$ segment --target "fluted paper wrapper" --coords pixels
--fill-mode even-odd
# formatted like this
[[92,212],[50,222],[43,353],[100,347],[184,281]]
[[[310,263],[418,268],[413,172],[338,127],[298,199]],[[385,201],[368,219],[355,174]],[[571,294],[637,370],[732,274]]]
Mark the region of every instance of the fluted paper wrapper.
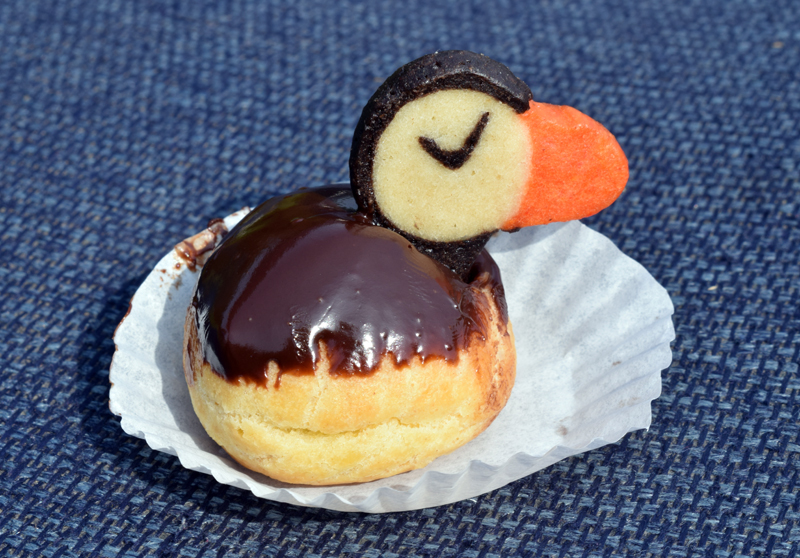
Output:
[[[512,234],[501,233],[487,245],[502,272],[518,354],[516,386],[506,407],[487,430],[470,443],[419,470],[368,483],[323,487],[285,484],[245,469],[234,461],[206,433],[194,413],[182,371],[183,330],[185,315],[200,270],[194,271],[172,250],[161,260],[134,295],[129,312],[115,334],[116,351],[110,369],[110,405],[126,433],[146,440],[151,448],[177,456],[184,467],[212,475],[220,482],[252,491],[258,497],[299,505],[345,511],[378,512],[402,511],[442,505],[483,494],[542,469],[562,459],[612,443],[632,431],[650,427],[652,402],[661,392],[661,371],[670,365],[672,356],[669,344],[674,339],[673,306],[667,293],[641,265],[624,255],[607,238],[576,221],[531,228]],[[229,228],[245,214],[240,212],[225,219]]]

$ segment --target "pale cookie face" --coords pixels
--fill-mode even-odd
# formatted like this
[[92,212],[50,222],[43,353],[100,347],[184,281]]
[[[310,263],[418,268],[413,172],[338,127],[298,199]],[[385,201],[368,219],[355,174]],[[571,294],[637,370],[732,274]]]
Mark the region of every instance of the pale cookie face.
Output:
[[531,165],[531,140],[518,114],[509,106],[486,94],[470,90],[442,90],[423,96],[403,106],[380,137],[374,158],[373,185],[376,200],[383,214],[398,227],[424,239],[445,242],[467,239],[495,229],[516,211],[522,197]]

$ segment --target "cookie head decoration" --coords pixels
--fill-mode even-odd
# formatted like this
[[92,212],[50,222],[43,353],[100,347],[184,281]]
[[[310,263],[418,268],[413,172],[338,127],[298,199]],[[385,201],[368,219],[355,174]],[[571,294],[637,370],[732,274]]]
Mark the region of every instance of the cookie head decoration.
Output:
[[624,189],[628,176],[627,159],[613,136],[600,124],[573,108],[534,102],[530,89],[505,66],[483,55],[462,51],[447,51],[427,55],[400,68],[374,94],[363,111],[354,136],[350,164],[352,190],[360,208],[380,224],[403,234],[420,249],[459,273],[464,273],[494,231],[589,217],[611,204]]

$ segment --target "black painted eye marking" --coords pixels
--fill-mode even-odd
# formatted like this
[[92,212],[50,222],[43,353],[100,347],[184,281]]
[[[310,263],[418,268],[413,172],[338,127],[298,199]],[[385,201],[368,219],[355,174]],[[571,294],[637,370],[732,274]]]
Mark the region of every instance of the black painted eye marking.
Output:
[[489,112],[485,112],[481,117],[474,127],[471,133],[465,140],[461,148],[454,150],[443,150],[436,144],[435,140],[425,137],[419,137],[419,142],[425,151],[435,159],[446,167],[452,170],[456,170],[463,166],[469,158],[480,140],[482,133],[486,126],[489,120]]

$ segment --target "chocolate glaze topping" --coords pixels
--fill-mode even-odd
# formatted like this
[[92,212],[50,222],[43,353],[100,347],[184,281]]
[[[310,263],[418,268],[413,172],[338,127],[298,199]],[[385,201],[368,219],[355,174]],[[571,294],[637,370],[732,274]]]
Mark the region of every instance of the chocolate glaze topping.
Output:
[[349,186],[305,190],[268,201],[258,207],[231,231],[203,268],[192,305],[205,359],[219,375],[230,381],[244,379],[266,385],[268,364],[275,360],[282,372],[313,373],[320,358],[319,343],[323,343],[335,374],[367,374],[374,371],[383,355],[390,353],[398,365],[407,365],[414,356],[457,360],[458,352],[474,340],[484,340],[489,327],[490,302],[480,289],[489,286],[505,329],[507,310],[499,269],[486,251],[482,252],[464,281],[451,270],[417,251],[405,238],[372,222],[356,209]]

